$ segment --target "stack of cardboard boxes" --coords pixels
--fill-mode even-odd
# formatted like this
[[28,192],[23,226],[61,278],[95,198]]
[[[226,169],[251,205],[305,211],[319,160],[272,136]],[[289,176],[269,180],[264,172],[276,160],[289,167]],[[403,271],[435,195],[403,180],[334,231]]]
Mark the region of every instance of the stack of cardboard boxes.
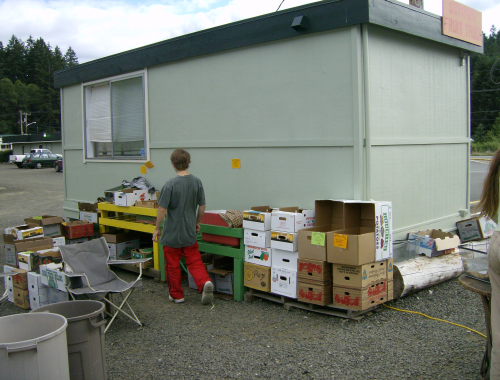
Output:
[[271,276],[271,292],[280,295],[292,298],[297,298],[297,274],[298,246],[298,232],[303,229],[315,226],[315,210],[292,208],[286,209],[274,210],[271,217],[271,247],[273,251],[272,255]]
[[61,236],[64,220],[59,217],[44,215],[24,219],[27,224],[5,229],[3,237],[6,261],[4,272],[15,272],[16,274],[6,278],[5,282],[8,293],[8,300],[20,307],[26,309],[39,307],[49,302],[48,291],[41,281],[40,266],[52,263],[61,263],[61,256],[58,246],[66,244],[65,236]]
[[273,254],[271,247],[271,219],[272,209],[268,206],[259,206],[243,212],[244,242],[245,246],[244,285],[251,288],[266,292],[271,292],[271,266]]
[[343,200],[317,200],[315,204],[316,216],[316,227],[299,231],[299,301],[324,305],[330,304],[339,308],[355,310],[364,310],[392,299],[392,271],[393,267],[392,234],[392,204],[388,202],[370,202]]

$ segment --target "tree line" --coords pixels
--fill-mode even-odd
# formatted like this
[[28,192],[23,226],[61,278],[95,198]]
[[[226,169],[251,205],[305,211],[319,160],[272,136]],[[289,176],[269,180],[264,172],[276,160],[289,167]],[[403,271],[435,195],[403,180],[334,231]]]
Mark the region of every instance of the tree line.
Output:
[[471,133],[472,137],[476,142],[483,143],[491,142],[491,150],[496,150],[500,143],[500,31],[496,30],[495,26],[491,26],[490,32],[489,36],[484,35],[484,54],[475,54],[470,57],[471,67],[470,77],[471,89]]
[[59,90],[53,87],[53,72],[78,64],[78,59],[73,49],[70,46],[64,54],[57,45],[53,48],[40,37],[35,40],[30,36],[25,42],[13,35],[5,47],[0,40],[0,134],[21,134],[20,111],[27,114],[27,124],[37,122],[28,126],[28,133],[61,132],[60,109],[60,95]]

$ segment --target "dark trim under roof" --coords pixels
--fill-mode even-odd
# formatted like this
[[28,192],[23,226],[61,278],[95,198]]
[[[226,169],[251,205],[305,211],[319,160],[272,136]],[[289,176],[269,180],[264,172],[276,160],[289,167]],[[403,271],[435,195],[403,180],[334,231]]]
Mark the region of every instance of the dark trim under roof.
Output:
[[[209,29],[174,38],[96,60],[58,71],[54,75],[54,84],[55,88],[117,75],[156,65],[238,48],[351,26],[364,23],[374,24],[460,48],[472,52],[483,53],[483,48],[442,34],[441,17],[394,0],[325,0]],[[295,29],[291,27],[294,17],[302,15],[307,19],[307,28]]]

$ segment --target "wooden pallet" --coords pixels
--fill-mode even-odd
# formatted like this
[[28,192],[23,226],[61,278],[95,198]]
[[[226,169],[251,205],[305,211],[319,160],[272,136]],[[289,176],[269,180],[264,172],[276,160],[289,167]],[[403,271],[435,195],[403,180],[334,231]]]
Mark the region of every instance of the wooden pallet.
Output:
[[256,297],[268,300],[274,302],[278,303],[283,304],[289,299],[286,297],[271,293],[261,291],[250,288],[247,289],[249,290],[245,293],[244,297],[244,301],[247,302],[252,302],[254,299]]
[[244,298],[245,302],[252,302],[256,297],[277,303],[282,304],[285,309],[288,310],[295,308],[328,315],[344,318],[351,320],[360,320],[365,316],[377,311],[380,310],[380,305],[375,306],[367,310],[359,311],[338,308],[331,305],[323,306],[298,301],[294,299],[282,296],[276,294],[259,291],[254,289],[248,288],[249,290],[245,294]]

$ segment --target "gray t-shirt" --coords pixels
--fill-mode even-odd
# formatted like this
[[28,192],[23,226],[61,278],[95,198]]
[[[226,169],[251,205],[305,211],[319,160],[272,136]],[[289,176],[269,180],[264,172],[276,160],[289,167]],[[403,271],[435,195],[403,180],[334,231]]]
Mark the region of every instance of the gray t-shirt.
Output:
[[186,176],[177,176],[167,181],[161,191],[158,202],[159,206],[167,209],[167,212],[160,240],[160,244],[173,248],[179,248],[191,246],[196,243],[196,224],[197,206],[201,206],[205,205],[205,198],[203,186],[201,180],[191,174]]

